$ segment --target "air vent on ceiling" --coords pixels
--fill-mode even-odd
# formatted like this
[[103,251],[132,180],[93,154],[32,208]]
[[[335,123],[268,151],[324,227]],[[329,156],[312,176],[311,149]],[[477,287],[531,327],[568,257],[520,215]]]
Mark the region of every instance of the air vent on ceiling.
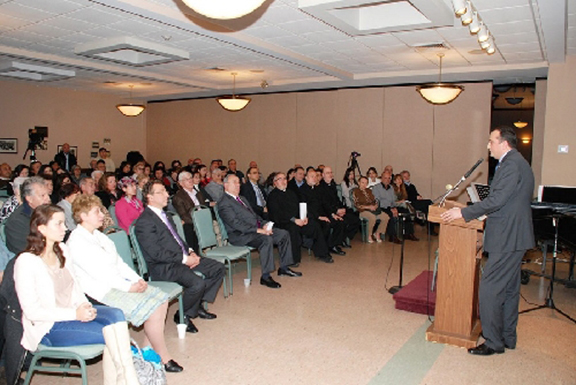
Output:
[[419,45],[411,47],[413,48],[418,52],[443,52],[449,50],[450,48],[443,43],[430,43],[428,44]]
[[33,64],[29,64],[15,61],[10,61],[8,62],[4,62],[0,64],[0,76],[3,76],[21,79],[37,81],[53,81],[67,79],[75,76],[75,71],[61,69]]

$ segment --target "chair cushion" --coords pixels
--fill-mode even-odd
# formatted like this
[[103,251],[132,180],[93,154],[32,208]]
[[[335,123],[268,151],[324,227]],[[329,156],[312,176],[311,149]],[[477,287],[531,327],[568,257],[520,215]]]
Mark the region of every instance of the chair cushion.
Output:
[[43,356],[55,358],[70,358],[72,357],[71,353],[75,353],[81,357],[85,360],[91,359],[100,355],[101,355],[105,347],[104,344],[76,345],[75,346],[57,347],[47,346],[42,344],[38,344],[37,352],[42,354]]
[[219,257],[227,258],[231,260],[237,260],[235,259],[245,258],[249,254],[249,250],[245,247],[239,246],[225,245],[227,246],[218,247],[213,249],[205,250],[205,255],[210,258],[221,258]]

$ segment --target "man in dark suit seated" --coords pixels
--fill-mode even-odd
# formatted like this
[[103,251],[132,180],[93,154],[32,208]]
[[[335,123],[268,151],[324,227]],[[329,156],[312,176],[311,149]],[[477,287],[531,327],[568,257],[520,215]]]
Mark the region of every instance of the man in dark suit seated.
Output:
[[[147,206],[135,223],[135,233],[148,267],[149,273],[152,280],[176,282],[184,287],[183,298],[184,312],[187,319],[187,331],[193,333],[199,332],[191,320],[197,317],[204,319],[213,319],[217,316],[205,310],[201,303],[214,301],[225,274],[225,267],[222,263],[208,258],[200,257],[181,239],[171,218],[163,209],[167,206],[169,196],[163,183],[157,180],[152,180],[143,187],[143,203]],[[179,315],[177,312],[173,318],[178,323]],[[201,273],[205,278],[198,276],[195,272]]]
[[296,166],[295,170],[294,171],[294,177],[288,183],[288,184],[287,188],[295,192],[297,195],[300,201],[302,200],[300,194],[300,188],[306,184],[305,177],[306,174],[304,168],[301,166]]
[[225,177],[224,182],[225,193],[217,205],[218,212],[226,228],[230,243],[239,246],[249,246],[258,248],[259,252],[262,274],[260,284],[272,288],[281,288],[280,284],[273,279],[270,274],[275,270],[273,252],[273,246],[278,245],[280,257],[280,267],[277,272],[279,276],[284,275],[294,277],[301,276],[301,272],[295,272],[289,268],[294,262],[291,247],[290,237],[287,231],[279,228],[271,228],[269,223],[255,213],[245,199],[239,195],[240,191],[240,182],[237,176],[230,174]]
[[312,250],[317,258],[327,263],[332,263],[333,259],[330,255],[321,227],[316,221],[312,220],[307,217],[303,219],[300,218],[298,196],[292,191],[287,189],[287,182],[286,175],[280,172],[275,175],[273,181],[275,187],[270,193],[268,197],[269,218],[274,222],[277,227],[287,230],[290,234],[293,255],[295,264],[299,264],[301,260],[301,254],[302,236],[305,236],[313,240]]
[[334,181],[333,174],[331,167],[325,166],[322,170],[322,179],[318,185],[324,214],[325,215],[335,220],[341,219],[344,223],[345,230],[342,245],[347,247],[351,247],[349,243],[345,239],[352,240],[359,229],[360,223],[359,214],[355,212],[351,209],[347,210],[342,200],[338,197],[337,186]]
[[247,200],[250,206],[256,214],[265,219],[268,217],[268,211],[266,207],[266,195],[263,189],[259,184],[260,175],[258,167],[250,167],[247,172],[247,182],[241,185],[240,194],[242,196]]
[[199,172],[191,173],[187,171],[181,171],[178,176],[178,182],[181,187],[172,198],[172,204],[180,217],[184,223],[183,226],[186,242],[196,250],[198,249],[198,241],[194,229],[191,216],[191,211],[194,207],[202,205],[211,207],[215,206],[215,202],[211,202],[210,196],[199,186],[200,180],[200,176]]
[[67,142],[62,145],[62,150],[55,155],[54,160],[57,162],[61,169],[63,169],[69,173],[71,172],[73,166],[77,164],[77,160],[74,154],[70,153],[70,146]]
[[306,182],[300,189],[300,195],[301,201],[307,203],[307,207],[308,217],[318,223],[321,227],[323,231],[324,237],[328,245],[330,253],[341,255],[347,254],[339,247],[344,242],[345,234],[345,225],[342,219],[336,215],[325,214],[322,205],[320,191],[317,185],[317,174],[314,168],[310,168],[306,174],[305,180]]
[[484,250],[490,255],[483,271],[479,289],[479,307],[484,343],[467,351],[476,355],[488,355],[504,353],[506,349],[515,349],[517,341],[517,328],[520,290],[521,261],[526,251],[534,247],[534,237],[531,206],[534,183],[534,178],[530,165],[516,149],[517,139],[514,129],[510,127],[498,127],[491,132],[488,145],[492,157],[499,161],[493,179],[488,197],[480,202],[464,208],[454,208],[442,213],[442,219],[447,222],[462,218],[467,222],[483,215],[487,215],[484,237]]
[[428,215],[428,208],[433,202],[428,199],[424,199],[419,193],[415,185],[411,183],[410,176],[410,172],[404,169],[401,173],[404,183],[406,187],[406,191],[408,195],[408,199],[415,210],[421,211]]

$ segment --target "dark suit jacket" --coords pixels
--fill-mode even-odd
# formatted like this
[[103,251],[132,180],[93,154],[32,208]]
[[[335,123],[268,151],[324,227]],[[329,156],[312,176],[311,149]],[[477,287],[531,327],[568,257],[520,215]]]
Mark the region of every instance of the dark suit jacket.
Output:
[[[263,207],[258,206],[257,203],[256,193],[255,192],[250,181],[242,184],[240,191],[240,195],[245,198],[248,203],[255,213],[262,217],[264,216],[264,212]],[[262,188],[258,186],[265,200],[266,198],[266,194]]]
[[486,252],[506,252],[526,250],[534,247],[534,239],[531,207],[531,203],[534,186],[534,176],[528,163],[517,150],[512,149],[503,159],[494,176],[489,195],[486,199],[471,206],[462,209],[462,214],[466,222],[487,214],[484,248]]
[[269,219],[281,228],[287,228],[292,221],[291,218],[299,219],[299,201],[297,195],[291,190],[287,189],[284,191],[275,188],[269,194],[267,203],[268,209]]
[[59,164],[60,168],[61,168],[67,171],[71,171],[72,167],[77,164],[77,160],[75,156],[71,153],[68,154],[68,164],[69,168],[67,170],[66,168],[66,158],[63,152],[64,151],[61,151],[55,155],[54,160],[55,161]]
[[240,197],[246,206],[244,206],[225,192],[217,206],[218,212],[225,226],[231,243],[235,245],[245,245],[253,238],[259,228],[258,223],[261,227],[267,222],[255,213],[248,204],[245,198]]
[[316,186],[313,188],[306,183],[300,187],[300,202],[307,202],[307,209],[308,217],[317,220],[319,216],[323,216],[322,209],[322,205],[318,188]]
[[[189,270],[188,266],[183,264],[183,251],[164,222],[147,206],[135,223],[135,233],[148,267],[149,273],[152,280],[172,281],[173,282],[177,281],[183,270]],[[176,228],[169,214],[167,219],[171,222],[174,229]],[[182,240],[186,248],[189,248],[185,241],[186,240]]]
[[296,181],[293,177],[288,183],[287,188],[291,190],[297,194],[299,200],[302,201],[301,196],[301,188],[306,185],[306,181],[304,179],[304,182],[302,186],[298,187],[297,183],[296,185]]
[[[192,224],[191,211],[195,206],[193,201],[188,194],[184,189],[180,189],[175,194],[172,199],[172,203],[178,214],[186,224]],[[203,188],[200,188],[197,194],[197,198],[200,203],[204,205],[209,206],[210,199],[209,195],[205,192]]]
[[411,183],[410,185],[405,185],[409,201],[414,202],[418,200],[418,196],[419,194],[414,184]]
[[15,254],[18,254],[25,249],[27,242],[27,237],[30,231],[30,221],[33,210],[26,201],[24,203],[17,207],[13,213],[8,218],[5,222],[6,245],[9,250]]
[[322,211],[324,216],[329,216],[334,213],[339,209],[344,207],[343,203],[339,200],[335,181],[333,181],[329,184],[322,180],[319,184],[318,188],[318,192],[320,196],[320,200],[322,204]]

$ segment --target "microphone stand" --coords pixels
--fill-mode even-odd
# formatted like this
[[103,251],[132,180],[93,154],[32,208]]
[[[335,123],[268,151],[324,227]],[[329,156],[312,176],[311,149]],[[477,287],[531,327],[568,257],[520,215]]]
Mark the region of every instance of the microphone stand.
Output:
[[400,258],[399,282],[398,286],[393,286],[388,290],[390,294],[394,294],[401,290],[403,287],[402,283],[403,277],[404,252],[405,238],[405,217],[404,213],[399,213],[399,219],[400,229],[402,234],[402,238]]

